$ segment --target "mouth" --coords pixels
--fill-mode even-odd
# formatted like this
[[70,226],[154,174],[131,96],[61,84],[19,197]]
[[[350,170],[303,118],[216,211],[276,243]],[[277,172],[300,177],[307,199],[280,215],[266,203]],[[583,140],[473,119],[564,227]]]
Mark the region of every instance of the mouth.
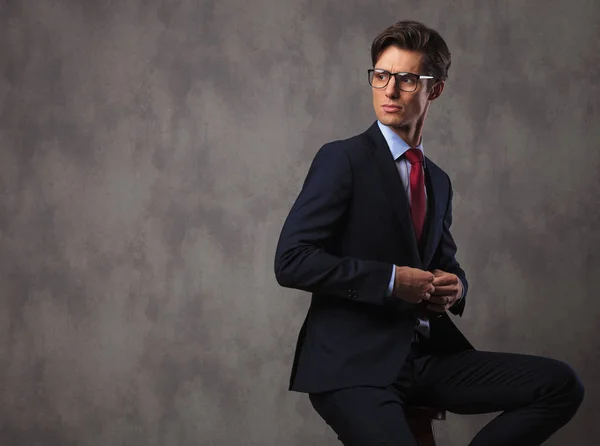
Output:
[[394,105],[383,105],[382,108],[385,112],[392,113],[398,112],[398,111],[402,110],[402,107]]

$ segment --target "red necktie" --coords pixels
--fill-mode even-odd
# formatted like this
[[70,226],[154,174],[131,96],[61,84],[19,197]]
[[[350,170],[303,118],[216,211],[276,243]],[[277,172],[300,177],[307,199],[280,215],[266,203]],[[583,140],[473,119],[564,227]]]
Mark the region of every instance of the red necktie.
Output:
[[425,185],[423,167],[423,153],[418,149],[410,149],[405,152],[406,159],[411,163],[410,180],[410,201],[411,215],[417,241],[420,244],[425,220],[426,208]]
[[[410,203],[411,213],[414,229],[418,244],[420,244],[424,225],[426,210],[425,184],[424,180],[423,161],[423,153],[418,149],[410,149],[405,152],[406,159],[411,163],[410,180]],[[423,321],[428,319],[425,300],[418,308],[417,317]],[[419,321],[415,330],[429,338],[428,330],[421,327]]]

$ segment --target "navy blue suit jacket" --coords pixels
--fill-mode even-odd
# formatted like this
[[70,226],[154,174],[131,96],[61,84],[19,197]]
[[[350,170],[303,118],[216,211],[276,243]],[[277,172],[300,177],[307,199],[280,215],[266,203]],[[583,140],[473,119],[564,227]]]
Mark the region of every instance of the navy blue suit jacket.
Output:
[[[447,174],[427,158],[425,164],[428,210],[424,244],[418,247],[411,220],[409,206],[394,160],[379,127],[374,123],[366,132],[348,139],[325,144],[316,154],[301,190],[283,226],[275,256],[275,274],[279,285],[312,293],[311,304],[298,338],[290,382],[290,390],[313,393],[354,386],[387,386],[395,380],[407,355],[413,337],[418,305],[408,303],[396,297],[386,297],[393,265],[408,266],[425,270],[439,269],[458,275],[466,288],[463,299],[449,310],[460,316],[464,309],[468,285],[464,272],[455,258],[456,246],[450,233],[452,192],[451,182]],[[431,313],[431,336],[427,344],[432,351],[455,351],[472,348],[447,315]]]

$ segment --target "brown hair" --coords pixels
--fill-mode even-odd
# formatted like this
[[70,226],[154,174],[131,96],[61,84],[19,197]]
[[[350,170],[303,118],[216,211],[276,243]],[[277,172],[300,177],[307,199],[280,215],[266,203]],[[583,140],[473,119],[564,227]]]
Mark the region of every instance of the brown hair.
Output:
[[451,54],[444,40],[438,32],[417,21],[400,21],[389,27],[380,33],[374,40],[371,47],[371,58],[374,67],[382,52],[391,45],[396,46],[402,49],[418,51],[422,52],[425,56],[422,69],[425,73],[416,73],[434,76],[435,80],[446,80],[448,76],[448,72],[451,62]]

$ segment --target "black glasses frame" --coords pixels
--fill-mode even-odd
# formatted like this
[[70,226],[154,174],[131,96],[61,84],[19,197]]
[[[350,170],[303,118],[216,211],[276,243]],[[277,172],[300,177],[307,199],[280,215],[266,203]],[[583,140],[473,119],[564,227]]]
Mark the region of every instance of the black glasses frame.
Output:
[[[390,81],[393,76],[396,82],[396,86],[401,90],[407,92],[413,92],[416,90],[419,80],[424,79],[434,79],[434,76],[424,75],[419,75],[414,73],[406,72],[399,72],[393,73],[386,70],[378,69],[368,69],[368,75],[369,83],[371,87],[377,89],[381,89],[386,88]],[[408,90],[400,86],[401,83],[398,80],[398,76],[406,76],[408,75],[413,76],[416,81],[412,90]],[[382,86],[378,87],[372,86],[372,79],[375,73],[385,73],[389,75],[387,82]]]

